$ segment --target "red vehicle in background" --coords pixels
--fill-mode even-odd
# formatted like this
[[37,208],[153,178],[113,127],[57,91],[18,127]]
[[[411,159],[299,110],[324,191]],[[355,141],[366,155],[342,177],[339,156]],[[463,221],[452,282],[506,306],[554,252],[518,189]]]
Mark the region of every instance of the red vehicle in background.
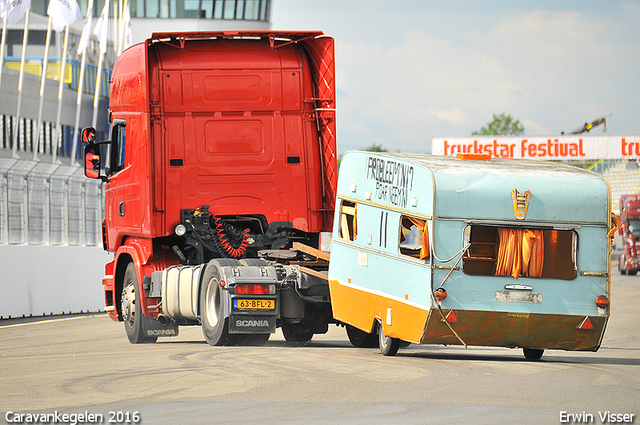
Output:
[[620,203],[621,207],[621,224],[619,228],[619,232],[622,237],[622,246],[623,252],[619,258],[619,270],[621,274],[636,275],[640,267],[640,259],[638,255],[640,248],[640,195],[636,194],[622,195]]
[[[318,31],[280,32],[263,31],[235,32],[157,33],[143,43],[128,48],[115,62],[111,83],[109,121],[111,128],[111,140],[95,141],[95,128],[83,129],[87,176],[105,181],[104,247],[116,256],[106,266],[104,282],[106,310],[115,321],[123,321],[130,343],[154,342],[158,336],[175,336],[180,325],[201,325],[206,341],[213,345],[263,342],[280,326],[287,341],[309,341],[315,333],[324,333],[332,320],[327,279],[323,276],[329,264],[319,249],[321,234],[332,230],[337,175],[335,127],[334,40]],[[294,243],[307,249],[292,250]]]

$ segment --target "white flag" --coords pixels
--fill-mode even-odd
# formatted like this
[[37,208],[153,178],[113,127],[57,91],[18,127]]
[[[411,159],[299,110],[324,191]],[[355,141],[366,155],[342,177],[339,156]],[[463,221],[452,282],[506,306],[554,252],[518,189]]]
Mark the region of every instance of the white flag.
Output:
[[89,0],[89,2],[86,16],[85,23],[78,46],[77,51],[80,56],[85,51],[89,44],[92,20],[93,10],[93,0]]
[[125,7],[124,14],[124,43],[123,50],[133,45],[133,37],[131,25],[131,17],[128,2]]
[[81,12],[76,0],[50,0],[49,5],[46,13],[51,17],[52,25],[56,32],[60,32],[64,30],[65,26],[69,25],[82,18]]
[[5,0],[0,0],[0,18],[3,18],[3,15],[5,11],[10,9],[11,5]]
[[107,51],[107,46],[108,28],[109,24],[108,20],[109,2],[105,0],[105,3],[102,12],[94,29],[94,34],[98,37],[100,44],[100,53],[103,54]]
[[10,0],[9,3],[10,8],[8,12],[7,19],[7,25],[12,25],[19,21],[23,17],[24,13],[30,10],[31,0]]

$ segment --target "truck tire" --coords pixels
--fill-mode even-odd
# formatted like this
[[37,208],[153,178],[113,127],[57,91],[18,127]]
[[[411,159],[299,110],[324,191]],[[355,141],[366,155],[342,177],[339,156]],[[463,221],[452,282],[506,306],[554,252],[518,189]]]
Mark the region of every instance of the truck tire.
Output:
[[157,337],[147,336],[144,326],[144,318],[140,307],[137,302],[137,295],[139,288],[136,270],[134,263],[129,263],[125,271],[123,283],[123,288],[121,298],[121,308],[122,318],[124,322],[125,331],[131,344],[146,343],[153,343],[157,341]]
[[237,334],[232,336],[234,337],[233,342],[235,345],[248,346],[257,346],[264,345],[269,339],[271,334]]
[[350,325],[346,325],[346,330],[349,340],[354,347],[363,348],[375,348],[378,344],[378,339],[376,333],[368,333]]
[[211,346],[217,346],[228,345],[233,342],[228,330],[228,317],[224,317],[224,305],[223,292],[220,286],[220,275],[216,266],[210,262],[206,267],[204,272],[200,289],[200,316],[203,333],[205,339]]
[[283,335],[285,339],[288,343],[292,343],[296,344],[310,342],[314,335],[313,331],[302,325],[296,323],[292,323],[284,321],[281,327]]
[[384,332],[383,326],[381,323],[378,327],[378,334],[379,346],[381,353],[385,356],[392,356],[396,355],[400,346],[400,339],[390,337],[385,335]]

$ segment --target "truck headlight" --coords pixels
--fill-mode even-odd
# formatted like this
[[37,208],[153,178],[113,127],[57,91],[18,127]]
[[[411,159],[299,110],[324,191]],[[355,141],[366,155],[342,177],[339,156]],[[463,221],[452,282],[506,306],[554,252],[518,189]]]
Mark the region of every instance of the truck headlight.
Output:
[[178,236],[183,236],[186,232],[186,227],[182,224],[177,224],[174,229],[174,233]]

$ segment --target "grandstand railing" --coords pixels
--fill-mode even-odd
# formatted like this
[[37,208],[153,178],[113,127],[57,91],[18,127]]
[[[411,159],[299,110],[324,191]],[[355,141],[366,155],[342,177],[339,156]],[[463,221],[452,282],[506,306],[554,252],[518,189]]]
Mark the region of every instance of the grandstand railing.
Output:
[[0,158],[0,178],[2,182],[0,193],[0,245],[49,245],[102,246],[102,219],[104,215],[104,191],[100,181],[88,179],[84,176],[84,170],[80,167],[6,158]]

